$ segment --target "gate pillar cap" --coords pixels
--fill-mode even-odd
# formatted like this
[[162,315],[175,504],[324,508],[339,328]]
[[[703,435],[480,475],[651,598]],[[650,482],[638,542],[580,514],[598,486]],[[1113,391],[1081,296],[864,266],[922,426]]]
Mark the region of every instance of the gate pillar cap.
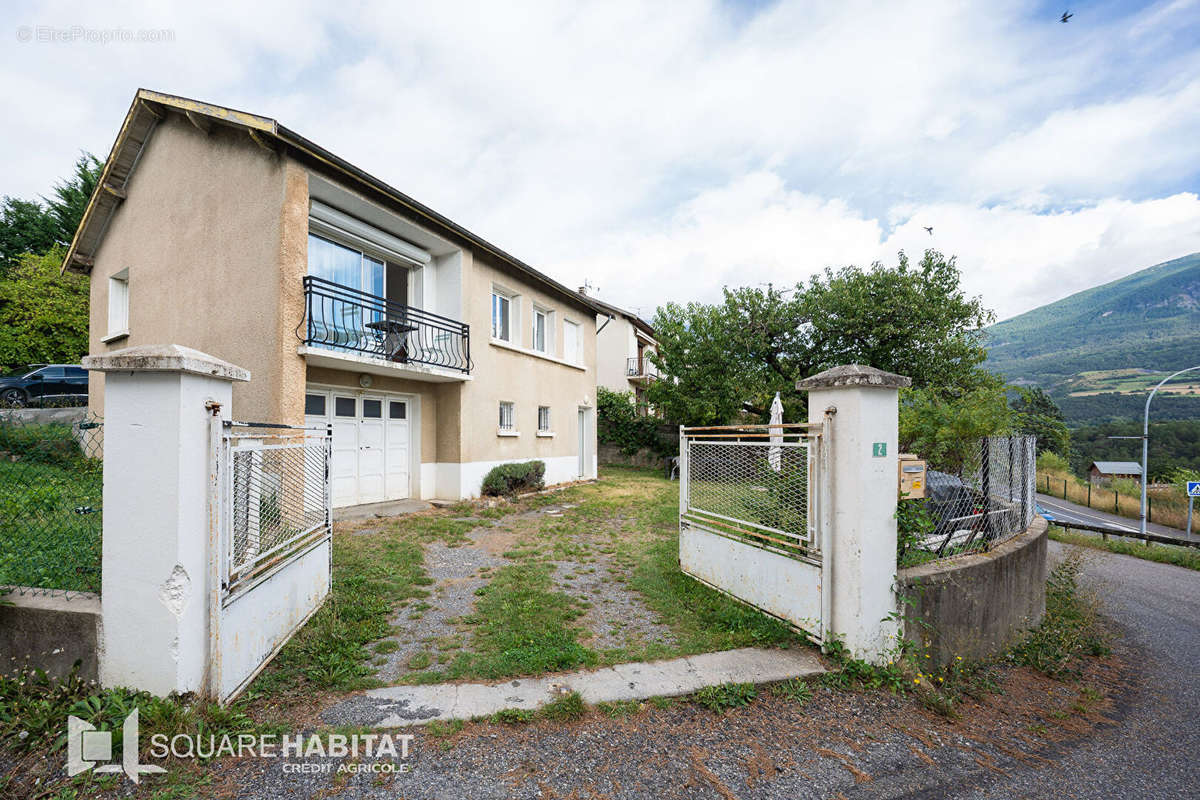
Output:
[[174,344],[163,345],[141,345],[124,348],[100,355],[89,355],[84,357],[81,363],[84,369],[101,372],[175,372],[192,374],[236,382],[250,381],[250,371],[194,349]]
[[911,386],[911,378],[864,365],[852,364],[834,367],[802,380],[797,381],[796,388],[800,390],[859,387],[889,389],[897,389]]

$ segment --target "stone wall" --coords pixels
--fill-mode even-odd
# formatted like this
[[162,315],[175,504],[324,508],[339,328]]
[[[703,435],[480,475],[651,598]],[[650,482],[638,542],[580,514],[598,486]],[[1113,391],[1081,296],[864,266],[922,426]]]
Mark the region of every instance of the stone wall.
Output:
[[598,460],[600,465],[618,465],[648,467],[660,469],[664,467],[665,457],[647,448],[640,449],[631,455],[624,453],[618,445],[600,444],[598,448]]
[[988,552],[955,557],[900,570],[896,579],[900,592],[912,601],[905,604],[905,636],[927,647],[935,665],[947,664],[959,655],[965,660],[981,660],[1002,652],[1018,642],[1026,632],[1040,623],[1045,611],[1047,522],[1038,516],[1028,529]]

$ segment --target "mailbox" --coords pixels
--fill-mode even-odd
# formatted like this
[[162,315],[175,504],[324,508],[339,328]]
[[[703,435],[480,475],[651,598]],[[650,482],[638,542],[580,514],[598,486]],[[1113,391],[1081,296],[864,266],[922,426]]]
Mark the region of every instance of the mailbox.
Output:
[[899,478],[899,495],[905,499],[922,499],[926,497],[926,462],[911,454],[900,454],[898,458]]

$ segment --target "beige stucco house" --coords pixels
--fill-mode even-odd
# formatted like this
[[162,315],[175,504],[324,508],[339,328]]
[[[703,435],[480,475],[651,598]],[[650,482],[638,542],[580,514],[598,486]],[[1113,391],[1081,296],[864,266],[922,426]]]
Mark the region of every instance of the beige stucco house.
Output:
[[[501,462],[541,459],[550,485],[595,475],[596,304],[272,119],[146,90],[138,90],[63,266],[91,276],[91,354],[144,344],[178,344],[195,348],[250,370],[251,381],[234,387],[234,418],[279,423],[333,425],[333,504],[343,506],[409,498],[460,498],[476,496],[485,472]],[[90,407],[103,414],[103,375],[91,374]]]
[[[646,390],[650,382],[657,379],[657,370],[649,355],[658,350],[653,327],[638,315],[590,296],[589,299],[599,310],[596,317],[597,331],[597,384],[618,392],[630,392],[640,413],[645,415],[651,412],[646,400]],[[581,288],[580,293],[586,295],[586,288]]]

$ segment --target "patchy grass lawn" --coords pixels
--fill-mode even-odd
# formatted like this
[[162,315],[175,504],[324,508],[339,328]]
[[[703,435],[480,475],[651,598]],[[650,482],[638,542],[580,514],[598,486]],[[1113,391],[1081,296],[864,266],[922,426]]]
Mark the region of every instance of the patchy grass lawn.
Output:
[[497,679],[748,646],[788,646],[800,641],[785,625],[741,605],[683,575],[678,568],[678,485],[649,470],[605,467],[599,481],[491,507],[479,502],[406,517],[336,526],[334,538],[334,584],[331,598],[250,689],[250,697],[267,703],[312,689],[346,691],[392,682],[416,683],[466,679]]

